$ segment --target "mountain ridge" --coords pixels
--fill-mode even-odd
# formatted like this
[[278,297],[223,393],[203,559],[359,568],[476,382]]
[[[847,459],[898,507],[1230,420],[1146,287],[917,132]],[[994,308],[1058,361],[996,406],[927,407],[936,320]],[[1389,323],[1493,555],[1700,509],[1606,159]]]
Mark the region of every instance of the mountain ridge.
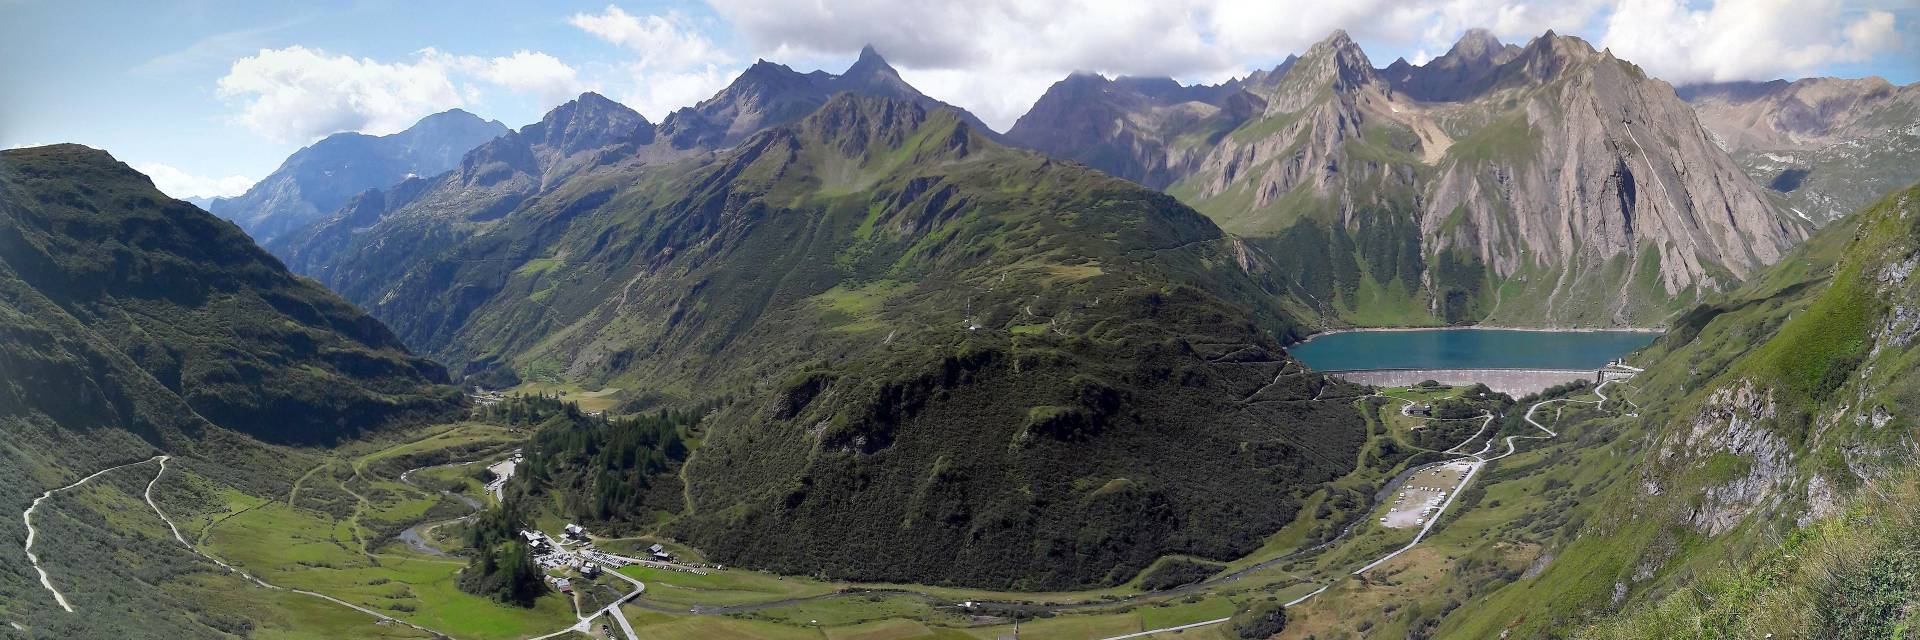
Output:
[[234,220],[262,245],[300,228],[341,207],[350,198],[368,189],[387,187],[414,176],[430,176],[451,168],[466,151],[508,131],[500,122],[484,120],[458,108],[424,117],[406,130],[381,137],[351,132],[335,133],[293,153],[277,169],[238,197],[209,199],[197,205],[221,217]]

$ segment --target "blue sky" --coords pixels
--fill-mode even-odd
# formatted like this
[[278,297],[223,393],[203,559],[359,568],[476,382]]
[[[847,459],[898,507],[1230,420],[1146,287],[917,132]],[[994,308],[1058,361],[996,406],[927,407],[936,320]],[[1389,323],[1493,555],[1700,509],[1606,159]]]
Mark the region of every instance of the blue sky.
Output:
[[1522,42],[1548,28],[1586,38],[1672,82],[1834,75],[1879,75],[1902,85],[1920,80],[1920,0],[1357,0],[1336,5],[1300,0],[912,0],[709,0],[705,2],[520,3],[489,0],[404,2],[123,2],[0,0],[0,148],[68,141],[100,147],[149,173],[173,196],[231,194],[270,172],[289,152],[340,129],[388,134],[429,113],[459,107],[518,128],[581,90],[598,90],[654,118],[710,95],[758,57],[803,69],[843,69],[863,43],[873,43],[915,85],[1004,129],[1052,82],[1074,70],[1173,76],[1189,82],[1212,82],[1266,67],[1343,27],[1380,67],[1400,56],[1418,62],[1439,54],[1468,27],[1487,27],[1509,42]]

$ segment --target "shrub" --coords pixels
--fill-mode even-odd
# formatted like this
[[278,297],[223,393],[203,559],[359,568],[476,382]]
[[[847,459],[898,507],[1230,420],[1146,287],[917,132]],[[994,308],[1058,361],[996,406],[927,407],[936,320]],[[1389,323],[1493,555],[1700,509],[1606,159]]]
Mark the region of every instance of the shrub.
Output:
[[1231,622],[1237,636],[1244,639],[1264,639],[1278,634],[1285,630],[1287,623],[1286,608],[1275,600],[1270,599],[1252,602],[1243,610],[1232,617]]

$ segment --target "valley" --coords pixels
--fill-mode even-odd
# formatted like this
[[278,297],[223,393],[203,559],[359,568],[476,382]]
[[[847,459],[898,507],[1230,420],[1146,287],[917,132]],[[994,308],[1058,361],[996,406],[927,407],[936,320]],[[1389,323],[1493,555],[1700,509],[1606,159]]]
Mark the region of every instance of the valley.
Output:
[[[177,163],[199,166],[282,157],[261,180],[190,176],[100,124],[79,131],[128,144],[127,157],[74,143],[0,149],[0,501],[21,514],[0,524],[0,638],[588,640],[1326,640],[1759,638],[1905,640],[1920,626],[1920,202],[1915,89],[1874,77],[1747,81],[1721,67],[1666,76],[1677,64],[1607,30],[1556,31],[1538,14],[1494,32],[1396,7],[1382,24],[1432,20],[1417,51],[1382,42],[1385,27],[1305,19],[1275,45],[1250,6],[1181,9],[1223,22],[1128,45],[1167,64],[1107,66],[1116,41],[1000,59],[1036,43],[921,41],[961,15],[989,22],[1039,17],[949,12],[878,32],[832,1],[750,17],[726,2],[680,11],[493,7],[466,20],[521,16],[488,46],[580,33],[628,58],[575,68],[546,51],[411,47],[412,63],[297,46],[246,54],[195,99],[139,101],[159,113],[211,97],[237,112],[193,121],[215,143],[236,127],[267,138],[198,159],[164,119],[140,123]],[[304,19],[211,37],[132,71],[157,96],[167,75],[312,26]],[[1861,61],[1905,20],[1869,7],[1842,31]],[[979,70],[989,57],[1010,75],[982,102]],[[756,56],[762,51],[849,67],[808,71]],[[1076,30],[1085,8],[1062,5],[1052,29]],[[1145,8],[1106,27],[1180,17]],[[206,21],[164,7],[162,30]],[[907,79],[962,96],[965,108],[923,92]],[[743,28],[711,43],[696,30]]]

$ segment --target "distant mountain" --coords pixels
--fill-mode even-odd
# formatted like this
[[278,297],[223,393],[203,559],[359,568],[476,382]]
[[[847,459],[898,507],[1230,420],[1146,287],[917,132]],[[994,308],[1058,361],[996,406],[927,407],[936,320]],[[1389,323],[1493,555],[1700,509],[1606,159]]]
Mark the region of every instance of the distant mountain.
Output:
[[1215,86],[1183,86],[1167,78],[1106,78],[1096,74],[1077,73],[1053,85],[1006,134],[1008,143],[1079,162],[1154,188],[1163,188],[1192,169],[1219,137],[1265,110],[1264,98],[1241,87],[1247,83],[1237,81]]
[[1485,91],[1490,83],[1497,80],[1496,71],[1523,52],[1519,46],[1502,43],[1487,30],[1478,28],[1466,31],[1462,38],[1445,54],[1423,65],[1415,66],[1402,59],[1397,59],[1379,74],[1396,90],[1420,101],[1437,102],[1466,100]]
[[334,134],[292,154],[280,167],[240,196],[194,203],[211,212],[240,224],[244,230],[262,245],[331,213],[364,190],[392,186],[410,177],[437,175],[453,167],[466,152],[507,132],[505,125],[456,109],[426,117],[404,131],[384,136],[372,136],[351,132]]
[[433,255],[522,206],[541,206],[542,196],[576,174],[625,160],[643,164],[644,153],[658,140],[655,126],[635,111],[596,93],[587,93],[549,112],[541,121],[494,139],[467,153],[452,170],[430,177],[409,179],[390,188],[365,192],[329,217],[266,244],[293,270],[314,278],[353,301],[367,307],[379,302],[378,292],[395,285],[416,261]]
[[864,47],[855,63],[839,76],[820,71],[802,74],[786,66],[759,59],[728,87],[709,99],[670,114],[661,125],[660,135],[676,149],[717,149],[731,147],[761,130],[794,122],[816,110],[834,95],[843,92],[911,101],[925,108],[953,110],[985,136],[994,137],[994,133],[969,112],[926,96],[904,81],[872,46]]
[[355,199],[309,226],[263,243],[297,272],[310,275],[363,306],[379,303],[378,293],[395,284],[411,259],[445,249],[516,207],[539,206],[543,196],[576,173],[621,162],[634,167],[665,164],[735,146],[750,135],[771,127],[789,124],[814,111],[840,92],[908,101],[926,109],[953,111],[984,137],[997,137],[972,115],[928,97],[904,82],[876,51],[867,46],[847,72],[837,75],[819,71],[803,74],[774,63],[759,61],[722,91],[695,106],[678,110],[656,125],[625,106],[591,92],[550,112],[542,121],[473,149],[448,173],[411,180]]
[[1548,33],[1523,47],[1503,44],[1485,31],[1473,30],[1444,55],[1418,67],[1401,61],[1379,70],[1345,34],[1338,32],[1275,70],[1205,91],[1238,90],[1229,109],[1200,100],[1177,102],[1079,77],[1061,82],[1009,134],[1009,139],[1167,190],[1271,257],[1326,324],[1403,325],[1479,322],[1533,326],[1659,325],[1705,294],[1729,288],[1802,237],[1811,224],[1788,218],[1709,139],[1690,109],[1663,83],[1578,39]]
[[11,316],[0,358],[8,374],[0,385],[0,404],[7,414],[70,429],[118,428],[160,446],[214,425],[271,442],[328,442],[402,421],[448,415],[462,403],[439,365],[411,356],[385,327],[325,290],[291,274],[232,225],[158,192],[146,178],[103,152],[72,144],[5,151],[0,159],[0,310]]
[[1810,78],[1795,81],[1747,82],[1696,85],[1680,88],[1679,94],[1696,108],[1701,119],[1744,170],[1771,191],[1784,208],[1809,221],[1822,224],[1871,203],[1881,195],[1920,179],[1920,83],[1897,87],[1877,77],[1860,79]]

